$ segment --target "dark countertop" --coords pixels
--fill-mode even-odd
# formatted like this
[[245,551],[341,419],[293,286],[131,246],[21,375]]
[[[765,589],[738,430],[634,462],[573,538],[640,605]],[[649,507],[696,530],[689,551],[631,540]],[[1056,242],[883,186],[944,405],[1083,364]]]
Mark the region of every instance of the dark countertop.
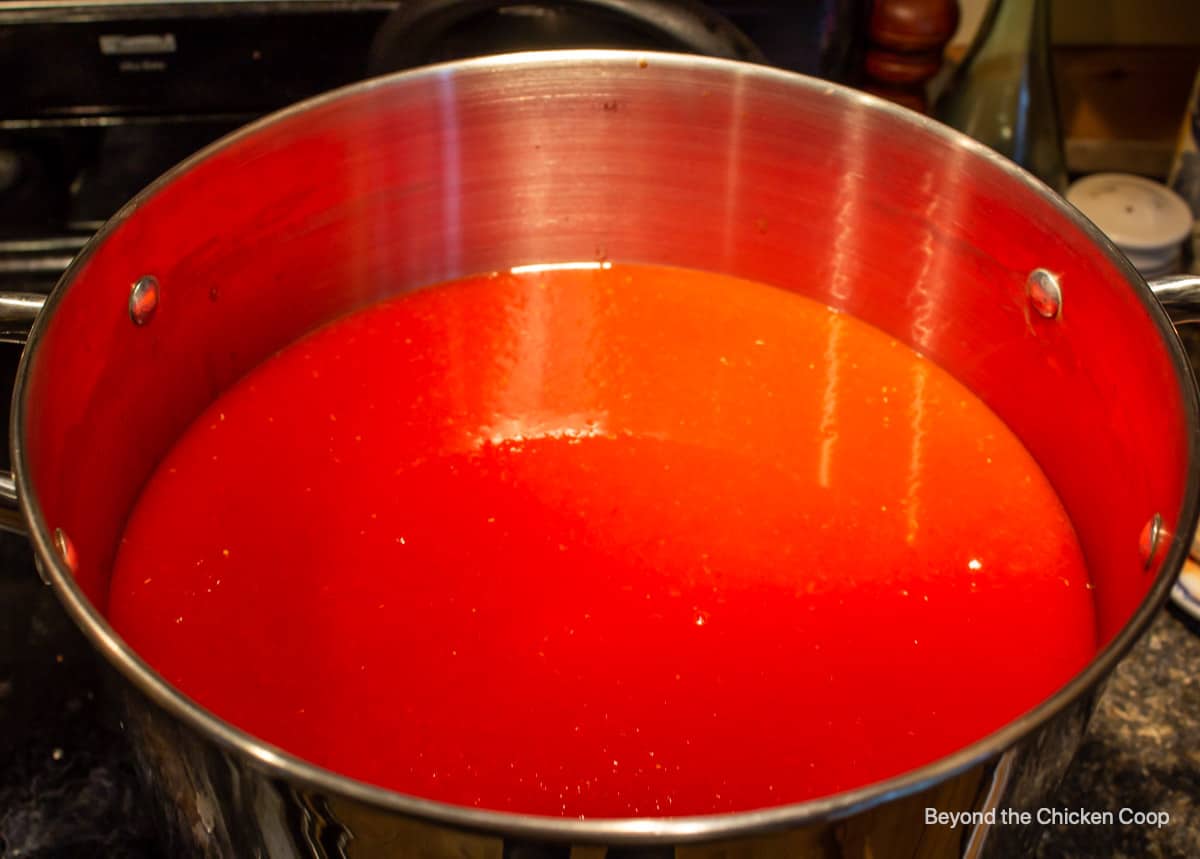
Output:
[[[145,802],[126,757],[120,733],[102,704],[92,655],[51,592],[36,579],[24,541],[0,533],[0,857],[51,859],[95,856],[107,859],[159,859],[161,855],[142,809]],[[1161,829],[1132,826],[1050,826],[1043,832],[1038,859],[1200,857],[1200,685],[1194,676],[1200,664],[1200,635],[1176,613],[1167,610],[1117,670],[1103,696],[1083,746],[1053,805],[1061,808],[1166,810],[1172,823]]]
[[1101,699],[1083,744],[1055,799],[1055,807],[1118,810],[1122,808],[1168,812],[1171,823],[1159,829],[1136,826],[1060,826],[1046,828],[1037,856],[1041,859],[1149,859],[1153,857],[1200,858],[1200,681],[1200,627],[1172,606],[1158,617],[1147,634],[1115,670]]

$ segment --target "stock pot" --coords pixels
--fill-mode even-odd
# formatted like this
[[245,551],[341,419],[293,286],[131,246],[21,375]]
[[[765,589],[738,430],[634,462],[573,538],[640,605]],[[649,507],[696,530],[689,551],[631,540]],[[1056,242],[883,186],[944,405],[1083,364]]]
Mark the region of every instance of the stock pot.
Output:
[[[972,141],[922,117],[845,88],[763,67],[680,55],[571,51],[502,56],[436,66],[364,82],[296,106],[245,128],[185,161],[128,204],[86,247],[49,298],[8,294],[0,302],[4,336],[28,336],[16,386],[11,432],[14,473],[0,479],[6,526],[29,533],[42,575],[110,668],[116,703],[173,856],[320,857],[786,857],[1014,856],[1031,832],[979,820],[953,829],[930,821],[927,811],[1036,810],[1052,801],[1055,782],[1069,760],[1105,677],[1159,610],[1183,560],[1197,514],[1197,400],[1192,375],[1171,323],[1196,317],[1200,282],[1184,278],[1147,285],[1098,230],[1036,180]],[[1092,579],[1102,646],[1094,660],[1059,693],[987,738],[924,768],[850,792],[783,807],[695,818],[557,819],[456,807],[390,792],[317,768],[228,725],[172,688],[127,647],[104,619],[108,575],[126,517],[156,463],[205,405],[260,361],[329,318],[423,284],[535,262],[607,259],[706,269],[770,283],[850,312],[929,356],[973,389],[1019,436],[1053,483],[1075,525]]]

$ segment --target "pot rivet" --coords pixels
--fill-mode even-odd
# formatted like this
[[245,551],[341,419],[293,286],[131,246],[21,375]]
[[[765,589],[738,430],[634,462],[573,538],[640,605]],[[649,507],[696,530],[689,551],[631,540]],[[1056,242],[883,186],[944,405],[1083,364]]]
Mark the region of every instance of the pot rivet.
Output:
[[1038,268],[1031,272],[1026,281],[1026,293],[1030,304],[1037,313],[1044,318],[1053,319],[1061,317],[1062,309],[1062,296],[1061,287],[1057,276],[1047,270]]
[[1160,549],[1165,546],[1167,534],[1163,517],[1156,513],[1143,528],[1139,540],[1139,549],[1145,571],[1149,570],[1160,554]]
[[143,276],[134,283],[131,290],[129,300],[129,311],[130,317],[134,324],[140,326],[146,325],[153,318],[159,299],[159,284],[156,278],[152,276]]
[[60,528],[56,528],[54,534],[54,545],[56,550],[72,574],[76,573],[78,569],[78,557],[75,548],[66,533]]

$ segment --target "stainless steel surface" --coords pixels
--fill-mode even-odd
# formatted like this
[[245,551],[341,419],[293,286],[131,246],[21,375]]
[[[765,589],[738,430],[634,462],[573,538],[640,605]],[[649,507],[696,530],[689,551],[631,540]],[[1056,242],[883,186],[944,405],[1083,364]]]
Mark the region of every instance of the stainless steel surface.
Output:
[[[22,118],[0,118],[0,129],[14,131],[48,128],[107,128],[121,126],[161,126],[192,122],[198,122],[194,116],[183,114],[161,114],[153,116],[117,115],[85,116],[65,116]],[[213,113],[204,115],[204,122],[221,123],[234,123],[244,121],[244,114],[228,113]],[[148,0],[148,4],[154,4],[156,0]],[[93,229],[90,227],[79,227],[79,229]]]
[[1200,275],[1176,275],[1150,280],[1149,285],[1151,290],[1168,313],[1175,324],[1192,324],[1200,322]]
[[[0,292],[0,342],[24,344],[30,328],[45,304],[46,297],[36,293]],[[0,470],[0,528],[24,534],[28,528],[21,513],[14,477],[10,472]]]
[[139,278],[131,288],[128,301],[129,316],[135,325],[144,326],[152,320],[158,305],[159,297],[159,283],[155,277],[147,275]]
[[72,256],[59,256],[55,257],[42,257],[30,259],[22,259],[0,260],[0,274],[59,274],[67,268],[71,262]]
[[13,475],[9,472],[0,471],[0,528],[18,533],[25,533],[27,529],[24,518],[21,513]]
[[[484,857],[593,845],[640,845],[638,856],[960,856],[973,832],[923,827],[922,808],[1035,807],[1071,755],[1099,684],[1161,606],[1186,551],[1179,538],[1167,541],[1153,576],[1143,575],[1135,537],[1152,509],[1163,513],[1170,534],[1191,533],[1197,516],[1197,486],[1180,477],[1196,470],[1196,392],[1170,322],[1125,259],[1077,212],[995,154],[946,128],[863,94],[769,69],[692,57],[583,51],[502,57],[424,69],[324,96],[251,126],[189,160],[127,206],[73,263],[36,325],[18,377],[12,438],[17,487],[38,556],[70,615],[113,667],[144,774],[156,787],[177,855],[392,856],[400,845],[414,855]],[[306,763],[227,724],[175,690],[127,647],[101,614],[110,560],[138,489],[181,430],[227,384],[314,325],[390,294],[461,275],[525,263],[608,259],[690,266],[771,282],[855,314],[924,352],[980,393],[1041,461],[1073,517],[1092,571],[1103,647],[1095,660],[1059,693],[996,733],[931,765],[861,789],[794,805],[708,817],[566,820],[448,806],[358,783]],[[1027,273],[1041,265],[1090,287],[1068,324],[1029,337]],[[111,313],[145,269],[170,284],[171,300],[142,334]],[[1011,856],[1022,834],[1011,828],[989,832],[982,855]],[[1165,420],[1098,433],[1115,407]],[[53,528],[70,530],[78,567],[74,576],[54,546]],[[1125,326],[1116,343],[1094,336],[1087,323]],[[1141,470],[1114,490],[1105,465]],[[991,780],[1001,759],[1013,775]]]
[[[1006,795],[1008,784],[1013,772],[1013,765],[1016,755],[1015,751],[1008,751],[999,758],[992,773],[987,791],[980,804],[980,809],[985,815],[990,812],[998,814],[1003,807],[1000,803]],[[973,859],[982,855],[993,824],[985,818],[981,823],[973,827],[973,831],[963,850],[964,859]]]
[[58,250],[70,251],[72,256],[82,248],[87,242],[87,237],[81,236],[65,236],[61,237],[26,239],[16,239],[0,240],[0,254],[11,253],[43,253]]
[[74,256],[86,242],[86,238],[81,236],[20,239],[0,241],[0,283],[7,283],[9,289],[38,289],[43,292],[51,286],[69,266]]
[[1044,318],[1051,319],[1060,317],[1062,313],[1062,296],[1061,287],[1057,276],[1047,270],[1039,268],[1030,273],[1026,283],[1026,290],[1031,305],[1038,314]]
[[14,292],[0,292],[0,342],[25,343],[31,326],[46,302],[46,296],[36,293]]

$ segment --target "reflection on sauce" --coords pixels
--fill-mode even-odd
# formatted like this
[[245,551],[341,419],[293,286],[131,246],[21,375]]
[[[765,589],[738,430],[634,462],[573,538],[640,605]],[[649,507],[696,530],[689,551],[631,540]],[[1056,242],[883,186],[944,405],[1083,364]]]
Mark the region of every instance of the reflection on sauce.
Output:
[[862,785],[930,761],[986,734],[1042,700],[1086,663],[1095,647],[1093,609],[1079,548],[1066,515],[1039,468],[1001,422],[949,375],[874,328],[780,289],[692,271],[615,264],[599,270],[534,271],[470,278],[383,303],[327,326],[270,359],[210,407],[161,464],[131,517],[113,580],[109,613],[119,632],[170,681],[232,723],[330,769],[415,795],[488,808],[570,816],[681,815],[772,806]]

